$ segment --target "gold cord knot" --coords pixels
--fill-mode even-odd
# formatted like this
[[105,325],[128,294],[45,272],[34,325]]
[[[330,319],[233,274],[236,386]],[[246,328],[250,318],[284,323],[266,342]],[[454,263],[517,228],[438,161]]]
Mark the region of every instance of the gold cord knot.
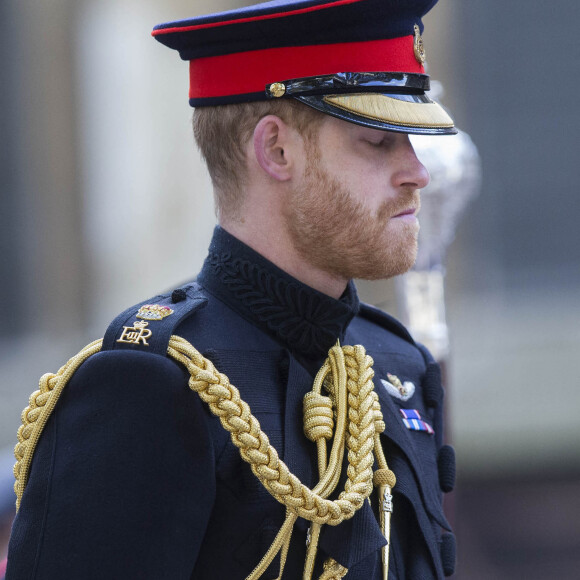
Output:
[[305,395],[303,402],[304,432],[308,439],[315,442],[320,438],[328,440],[332,439],[334,426],[332,402],[331,398],[311,391]]

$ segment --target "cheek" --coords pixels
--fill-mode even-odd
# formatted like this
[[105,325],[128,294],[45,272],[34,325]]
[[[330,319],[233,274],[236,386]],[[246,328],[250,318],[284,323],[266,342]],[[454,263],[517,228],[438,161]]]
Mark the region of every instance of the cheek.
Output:
[[380,161],[371,157],[364,159],[357,158],[357,163],[345,164],[348,168],[349,174],[347,178],[353,186],[357,186],[363,192],[365,197],[371,201],[375,199],[379,200],[384,199],[388,192],[392,178],[392,173],[389,169],[389,165],[383,156]]
[[375,151],[368,152],[362,147],[353,154],[352,150],[345,151],[339,147],[334,150],[327,149],[321,163],[323,170],[340,184],[351,196],[355,200],[362,204],[371,211],[373,215],[377,214],[386,200],[395,196],[390,186],[392,175],[390,171],[384,154],[379,156]]
[[360,179],[349,189],[357,201],[364,205],[368,209],[372,216],[376,217],[381,220],[385,219],[390,215],[392,208],[396,196],[388,184],[388,177],[382,176],[372,176],[367,174],[360,177]]

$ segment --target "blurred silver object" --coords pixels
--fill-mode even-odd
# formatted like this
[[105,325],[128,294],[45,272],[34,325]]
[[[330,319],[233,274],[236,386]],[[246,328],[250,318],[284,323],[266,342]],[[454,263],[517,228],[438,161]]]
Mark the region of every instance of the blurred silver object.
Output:
[[444,263],[447,249],[453,240],[458,222],[466,207],[479,193],[481,177],[481,166],[479,153],[467,133],[460,131],[457,135],[444,137],[412,136],[411,140],[418,157],[430,172],[431,178],[430,184],[422,190],[421,200],[419,246],[416,264],[410,272],[396,279],[396,288],[399,316],[410,330],[415,339],[428,347],[437,361],[445,361],[449,353],[449,339],[445,315],[444,292]]

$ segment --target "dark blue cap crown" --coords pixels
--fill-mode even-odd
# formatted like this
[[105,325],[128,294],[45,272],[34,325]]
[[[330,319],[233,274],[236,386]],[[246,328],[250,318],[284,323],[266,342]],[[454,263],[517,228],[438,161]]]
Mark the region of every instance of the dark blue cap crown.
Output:
[[388,130],[418,133],[455,133],[452,121],[442,108],[424,95],[430,84],[423,68],[425,54],[421,35],[423,31],[422,18],[438,0],[273,0],[248,7],[157,25],[152,35],[163,44],[178,51],[181,57],[190,62],[190,102],[192,106],[208,106],[280,98],[293,98],[329,114],[357,123]]

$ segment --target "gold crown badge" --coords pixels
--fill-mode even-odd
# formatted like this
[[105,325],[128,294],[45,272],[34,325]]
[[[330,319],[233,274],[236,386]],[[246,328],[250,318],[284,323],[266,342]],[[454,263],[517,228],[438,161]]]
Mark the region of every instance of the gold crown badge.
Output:
[[136,316],[138,318],[146,320],[161,320],[175,312],[169,307],[156,304],[149,304],[147,305],[141,306]]

